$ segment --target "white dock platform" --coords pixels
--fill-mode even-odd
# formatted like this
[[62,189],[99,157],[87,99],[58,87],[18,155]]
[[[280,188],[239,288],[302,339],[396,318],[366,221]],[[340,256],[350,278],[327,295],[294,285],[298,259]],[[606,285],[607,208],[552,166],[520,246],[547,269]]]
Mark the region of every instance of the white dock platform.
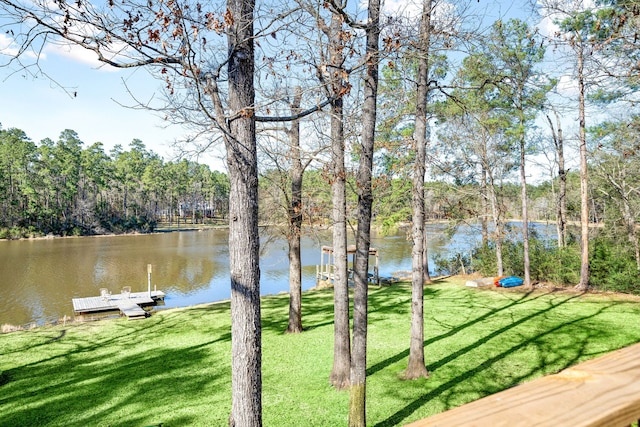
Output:
[[101,296],[81,298],[73,298],[72,301],[75,314],[85,314],[112,311],[120,311],[131,319],[138,318],[144,318],[147,314],[141,307],[155,304],[159,300],[164,300],[165,294],[161,291],[154,290],[150,292],[132,292],[128,294],[113,294],[106,297]]

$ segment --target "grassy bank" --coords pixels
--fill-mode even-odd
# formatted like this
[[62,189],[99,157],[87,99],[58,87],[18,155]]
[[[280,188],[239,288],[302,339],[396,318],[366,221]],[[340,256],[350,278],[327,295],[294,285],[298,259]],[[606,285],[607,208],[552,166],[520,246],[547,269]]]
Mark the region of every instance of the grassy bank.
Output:
[[[410,288],[405,285],[371,289],[367,396],[368,426],[393,426],[416,420],[627,345],[640,341],[640,304],[628,298],[614,296],[580,295],[574,293],[466,288],[461,280],[451,280],[425,288],[425,354],[431,378],[407,382],[398,379],[407,362],[410,319]],[[161,423],[165,426],[226,426],[230,407],[230,319],[228,302],[210,305],[161,311],[142,321],[113,320],[42,328],[0,335],[0,426],[143,426]],[[303,299],[303,321],[307,330],[301,335],[286,335],[288,296],[263,298],[263,401],[265,426],[346,426],[348,407],[348,392],[336,392],[327,383],[332,364],[332,294],[331,290],[305,292]]]

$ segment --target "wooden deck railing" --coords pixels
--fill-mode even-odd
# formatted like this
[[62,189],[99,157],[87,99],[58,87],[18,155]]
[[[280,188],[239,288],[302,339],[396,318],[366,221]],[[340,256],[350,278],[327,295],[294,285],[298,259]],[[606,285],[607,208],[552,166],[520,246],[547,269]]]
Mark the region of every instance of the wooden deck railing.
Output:
[[528,426],[615,427],[629,426],[640,419],[640,344],[636,344],[564,370],[557,374],[546,376],[410,424],[406,427],[446,426],[451,427],[461,426],[470,427]]

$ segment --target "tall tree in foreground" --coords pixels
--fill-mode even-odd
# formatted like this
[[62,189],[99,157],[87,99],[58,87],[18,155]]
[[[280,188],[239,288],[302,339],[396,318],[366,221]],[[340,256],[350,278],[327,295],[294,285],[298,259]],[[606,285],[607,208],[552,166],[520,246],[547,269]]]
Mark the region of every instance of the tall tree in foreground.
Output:
[[368,272],[373,198],[372,185],[372,175],[376,122],[379,58],[379,30],[380,0],[369,0],[368,11],[368,20],[365,27],[366,33],[366,50],[365,54],[366,72],[364,84],[363,123],[358,171],[356,176],[358,196],[358,203],[355,265],[354,270],[354,282],[353,344],[350,379],[350,396],[349,425],[364,427],[366,423],[366,376],[368,313]]
[[425,226],[424,185],[426,165],[426,152],[428,125],[427,106],[429,91],[429,55],[431,39],[432,0],[424,0],[420,23],[419,41],[417,46],[418,64],[414,140],[415,148],[415,160],[413,174],[412,201],[412,238],[413,242],[412,257],[412,300],[411,304],[412,312],[410,346],[408,365],[404,375],[405,379],[414,379],[428,376],[424,355],[424,263],[423,259]]
[[[344,121],[344,106],[343,95],[349,91],[349,84],[346,78],[347,74],[343,66],[345,59],[345,42],[349,37],[343,27],[343,16],[335,10],[331,17],[330,25],[324,30],[329,42],[329,58],[326,68],[329,96],[334,98],[331,104],[330,134],[331,144],[331,156],[332,168],[331,172],[332,204],[332,220],[334,272],[333,282],[334,288],[334,358],[330,381],[336,389],[344,389],[349,386],[351,357],[348,275],[347,250],[346,179],[345,156]],[[342,11],[346,6],[346,0],[336,2],[335,8]]]
[[[24,2],[11,0],[0,0],[2,19],[16,24],[11,28],[19,48],[15,63],[27,68],[23,61],[30,59],[29,52],[36,52],[36,70],[38,54],[48,42],[68,43],[93,52],[98,60],[117,68],[143,67],[164,82],[168,96],[174,101],[168,111],[194,114],[192,124],[203,129],[215,129],[223,135],[226,149],[230,182],[229,244],[230,252],[232,339],[232,405],[230,424],[240,426],[258,426],[262,423],[261,332],[259,289],[257,186],[258,180],[256,153],[254,101],[254,0],[229,0],[225,11],[205,10],[202,6],[188,1],[154,2],[126,0],[96,4],[87,2],[45,1]],[[215,42],[222,44],[226,35],[227,47],[219,50]],[[228,94],[227,102],[222,101],[223,94]],[[220,83],[227,86],[222,91]]]
[[[260,287],[258,209],[258,177],[255,115],[253,111],[255,98],[254,79],[254,34],[253,25],[255,0],[227,0],[227,10],[232,22],[227,28],[228,50],[230,54],[227,64],[229,108],[234,118],[230,120],[220,114],[217,120],[225,120],[228,124],[228,132],[224,133],[230,183],[229,228],[229,255],[231,287],[232,349],[232,407],[229,426],[262,426],[262,403]],[[218,93],[212,89],[214,96]]]

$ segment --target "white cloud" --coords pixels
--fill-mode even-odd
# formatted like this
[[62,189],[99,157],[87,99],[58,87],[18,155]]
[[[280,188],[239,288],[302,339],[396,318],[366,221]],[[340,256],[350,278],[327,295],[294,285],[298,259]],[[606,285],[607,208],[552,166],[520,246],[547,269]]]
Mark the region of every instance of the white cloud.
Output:
[[10,48],[12,44],[13,40],[5,35],[0,33],[0,51],[4,51]]
[[573,76],[565,74],[560,77],[558,81],[557,88],[558,92],[562,95],[568,97],[574,97],[578,95],[578,87],[576,79]]
[[[65,40],[60,40],[56,42],[48,42],[44,48],[36,52],[32,49],[28,49],[20,53],[20,48],[14,38],[10,37],[7,33],[0,33],[0,55],[4,55],[8,57],[14,57],[19,54],[23,58],[28,58],[31,60],[44,60],[51,56],[57,56],[74,63],[87,65],[93,68],[98,68],[104,71],[117,71],[118,69],[99,61],[97,55],[91,51]],[[33,46],[38,46],[35,41]]]
[[[389,18],[395,24],[385,30],[393,33],[399,30],[406,35],[407,34],[412,37],[417,37],[420,31],[421,19],[423,8],[423,4],[422,0],[389,0],[384,2],[383,7],[382,15]],[[432,6],[431,21],[431,25],[436,28],[436,33],[447,33],[458,28],[460,24],[454,3],[447,1],[439,0],[433,2]]]
[[91,51],[69,42],[48,44],[45,51],[53,55],[54,54],[69,60],[73,62],[88,65],[93,68],[99,68],[105,71],[116,71],[117,69],[111,66],[105,64],[99,61],[97,55]]
[[548,36],[552,36],[558,32],[559,28],[553,21],[559,21],[569,16],[569,14],[575,11],[582,11],[595,8],[596,6],[594,0],[537,0],[537,5],[541,16],[543,17],[538,27],[543,35]]
[[400,16],[413,19],[414,18],[420,17],[422,9],[422,2],[414,0],[406,1],[408,0],[386,0],[383,5],[383,14],[393,16]]
[[[58,37],[52,37],[48,39],[44,49],[40,52],[39,59],[44,59],[43,54],[55,55],[74,63],[87,65],[93,68],[98,68],[104,71],[116,71],[117,69],[98,60],[98,55],[94,52],[68,40]],[[90,36],[101,33],[95,26],[88,22],[84,22],[85,18],[79,17],[72,26],[68,28],[70,34],[74,34],[74,37],[78,43],[87,41],[82,39],[82,35]],[[52,14],[48,17],[50,26],[61,28],[65,26],[62,22],[63,16],[59,14]],[[56,11],[58,7],[54,0],[45,0],[46,7]],[[106,51],[102,50],[102,54],[115,56],[116,50]],[[117,49],[121,47],[117,45],[110,48]]]
[[551,37],[559,31],[559,27],[554,23],[554,17],[545,16],[540,22],[537,26],[543,36],[547,37]]
[[[423,7],[423,2],[420,0],[386,0],[383,5],[383,15],[405,18],[416,23],[419,23]],[[438,1],[433,3],[433,13],[432,18],[434,22],[449,21],[456,10],[453,3],[446,1]]]
[[[5,34],[0,34],[0,54],[8,56],[15,57],[19,53],[19,49],[15,42],[13,38],[9,37]],[[32,51],[28,51],[23,53],[23,55],[27,55],[31,58],[35,58],[36,56]]]

